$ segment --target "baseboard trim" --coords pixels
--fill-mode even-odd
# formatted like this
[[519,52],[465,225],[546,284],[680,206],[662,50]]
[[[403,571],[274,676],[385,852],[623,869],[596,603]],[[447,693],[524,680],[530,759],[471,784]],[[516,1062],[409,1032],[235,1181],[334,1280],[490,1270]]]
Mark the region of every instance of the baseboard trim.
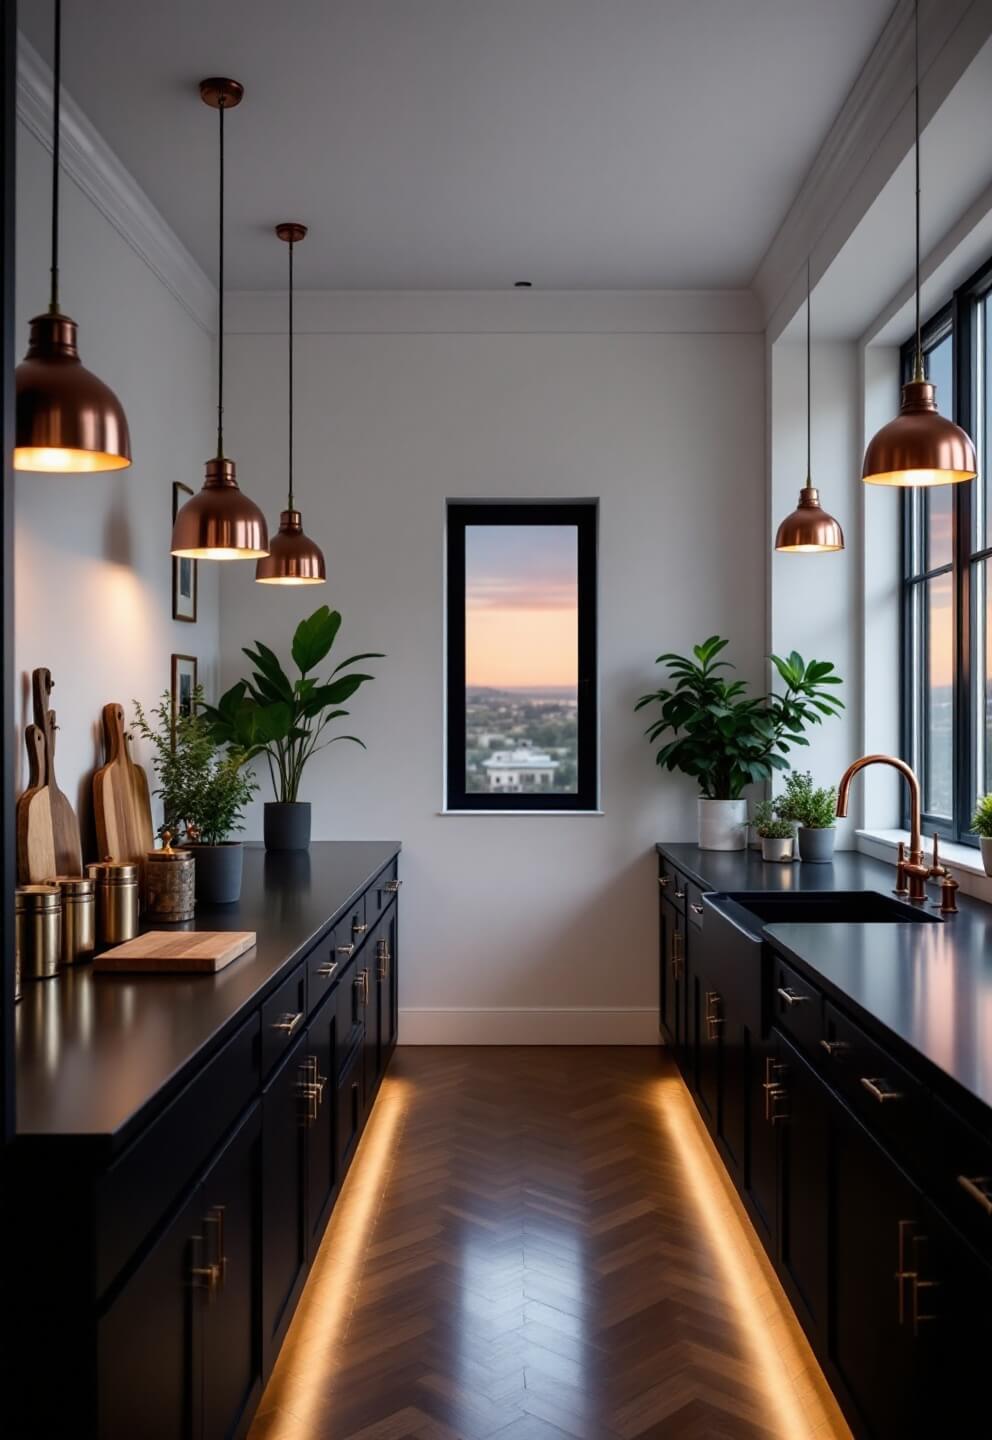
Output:
[[575,1007],[559,1009],[518,1007],[498,1009],[450,1007],[434,1009],[416,1007],[401,1008],[399,1016],[399,1043],[406,1045],[656,1045],[660,1043],[657,1009],[645,1007],[615,1007],[607,1008]]

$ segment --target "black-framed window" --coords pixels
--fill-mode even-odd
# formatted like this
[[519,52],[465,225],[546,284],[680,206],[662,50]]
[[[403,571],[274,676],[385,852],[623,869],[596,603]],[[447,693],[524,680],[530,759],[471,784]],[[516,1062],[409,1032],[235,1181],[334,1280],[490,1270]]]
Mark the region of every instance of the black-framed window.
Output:
[[447,505],[447,683],[446,806],[449,810],[506,811],[595,811],[598,804],[597,681],[597,501],[543,503],[451,502]]
[[[979,475],[975,481],[908,491],[904,495],[903,722],[904,752],[921,777],[925,825],[948,838],[976,844],[968,831],[977,795],[992,791],[992,511],[988,432],[992,397],[992,260],[988,261],[923,328],[924,370],[936,385],[939,408],[967,429],[977,444]],[[915,342],[908,340],[902,351],[904,379],[911,375]]]

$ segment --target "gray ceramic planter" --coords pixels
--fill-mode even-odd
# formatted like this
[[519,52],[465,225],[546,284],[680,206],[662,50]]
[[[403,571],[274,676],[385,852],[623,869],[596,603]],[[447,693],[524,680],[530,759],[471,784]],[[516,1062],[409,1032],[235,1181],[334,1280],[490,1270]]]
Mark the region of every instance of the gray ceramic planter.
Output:
[[981,836],[980,839],[980,849],[986,875],[992,877],[992,837]]
[[241,897],[243,862],[243,845],[239,840],[216,845],[194,845],[190,847],[195,859],[195,890],[197,902],[205,905],[234,903]]
[[309,849],[311,829],[311,802],[267,802],[264,806],[263,830],[266,849],[280,851],[300,851]]
[[813,828],[801,826],[798,832],[799,854],[801,861],[809,863],[831,863],[833,858],[836,835],[835,827],[821,828]]

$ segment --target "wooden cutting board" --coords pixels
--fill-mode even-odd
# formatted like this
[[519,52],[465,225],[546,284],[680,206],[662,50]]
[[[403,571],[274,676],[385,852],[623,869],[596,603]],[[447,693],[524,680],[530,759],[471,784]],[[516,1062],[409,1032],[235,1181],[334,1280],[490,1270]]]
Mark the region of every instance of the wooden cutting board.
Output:
[[32,673],[32,687],[35,725],[44,733],[46,758],[42,789],[47,787],[51,830],[55,862],[55,874],[78,875],[82,874],[81,842],[78,822],[71,804],[66,795],[59,789],[55,774],[55,750],[56,714],[48,707],[53,684],[49,669],[39,668]]
[[25,731],[29,770],[28,786],[18,799],[16,805],[16,842],[18,883],[23,884],[40,883],[54,878],[59,872],[56,862],[49,790],[46,783],[47,759],[44,733],[38,726],[29,723]]
[[130,737],[126,730],[123,707],[112,703],[104,706],[102,714],[107,763],[96,772],[93,783],[94,813],[99,855],[119,860],[141,862],[154,845],[149,788],[146,772],[132,757]]
[[93,968],[98,971],[157,973],[216,973],[255,945],[257,932],[167,931],[150,931],[143,935],[96,956]]

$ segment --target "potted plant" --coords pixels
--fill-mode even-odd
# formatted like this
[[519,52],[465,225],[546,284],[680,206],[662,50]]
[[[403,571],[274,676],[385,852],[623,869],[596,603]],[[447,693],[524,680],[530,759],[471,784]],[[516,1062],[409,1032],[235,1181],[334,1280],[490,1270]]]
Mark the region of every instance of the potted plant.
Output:
[[767,862],[779,862],[793,860],[794,844],[793,824],[777,816],[773,801],[764,800],[756,806],[753,821],[754,828],[760,839],[762,859]]
[[978,799],[972,820],[971,831],[979,836],[981,854],[986,875],[992,876],[992,794],[986,794]]
[[800,860],[810,863],[830,863],[833,857],[836,835],[836,814],[837,792],[836,787],[816,787],[811,772],[792,772],[786,779],[785,793],[777,805],[780,816],[798,823],[798,844]]
[[706,849],[733,850],[745,848],[747,831],[747,804],[741,795],[746,785],[770,780],[773,772],[788,769],[785,757],[792,745],[807,745],[804,729],[838,713],[844,704],[832,691],[842,683],[831,662],[811,660],[807,665],[796,651],[785,658],[769,657],[785,687],[782,692],[747,698],[745,681],[726,679],[720,672],[734,667],[717,658],[730,642],[715,635],[694,647],[691,658],[671,653],[660,655],[657,663],[666,663],[676,684],[641,697],[635,708],[659,703],[662,715],[645,732],[652,742],[669,735],[656,754],[656,763],[672,771],[678,770],[694,778],[699,786],[699,845]]
[[259,641],[243,651],[254,667],[250,680],[242,679],[222,696],[217,706],[200,707],[215,741],[229,745],[243,756],[245,763],[263,755],[266,759],[275,799],[264,806],[264,839],[268,850],[306,850],[310,844],[311,802],[299,800],[299,790],[304,768],[312,756],[339,739],[365,746],[355,735],[323,735],[330,722],[346,717],[349,712],[339,707],[373,676],[348,670],[351,666],[370,658],[383,658],[379,652],[365,652],[341,661],[322,683],[312,673],[329,655],[341,624],[341,615],[324,605],[297,626],[290,651],[299,676],[290,680],[274,652]]
[[211,904],[232,903],[240,898],[243,866],[243,845],[231,835],[242,828],[243,811],[259,786],[244,770],[245,756],[236,749],[221,750],[200,710],[203,706],[202,688],[196,688],[192,710],[173,715],[172,698],[167,692],[147,718],[139,702],[134,702],[137,730],[153,747],[153,765],[160,785],[155,793],[162,797],[165,820],[162,828],[182,837],[195,854],[196,901]]

